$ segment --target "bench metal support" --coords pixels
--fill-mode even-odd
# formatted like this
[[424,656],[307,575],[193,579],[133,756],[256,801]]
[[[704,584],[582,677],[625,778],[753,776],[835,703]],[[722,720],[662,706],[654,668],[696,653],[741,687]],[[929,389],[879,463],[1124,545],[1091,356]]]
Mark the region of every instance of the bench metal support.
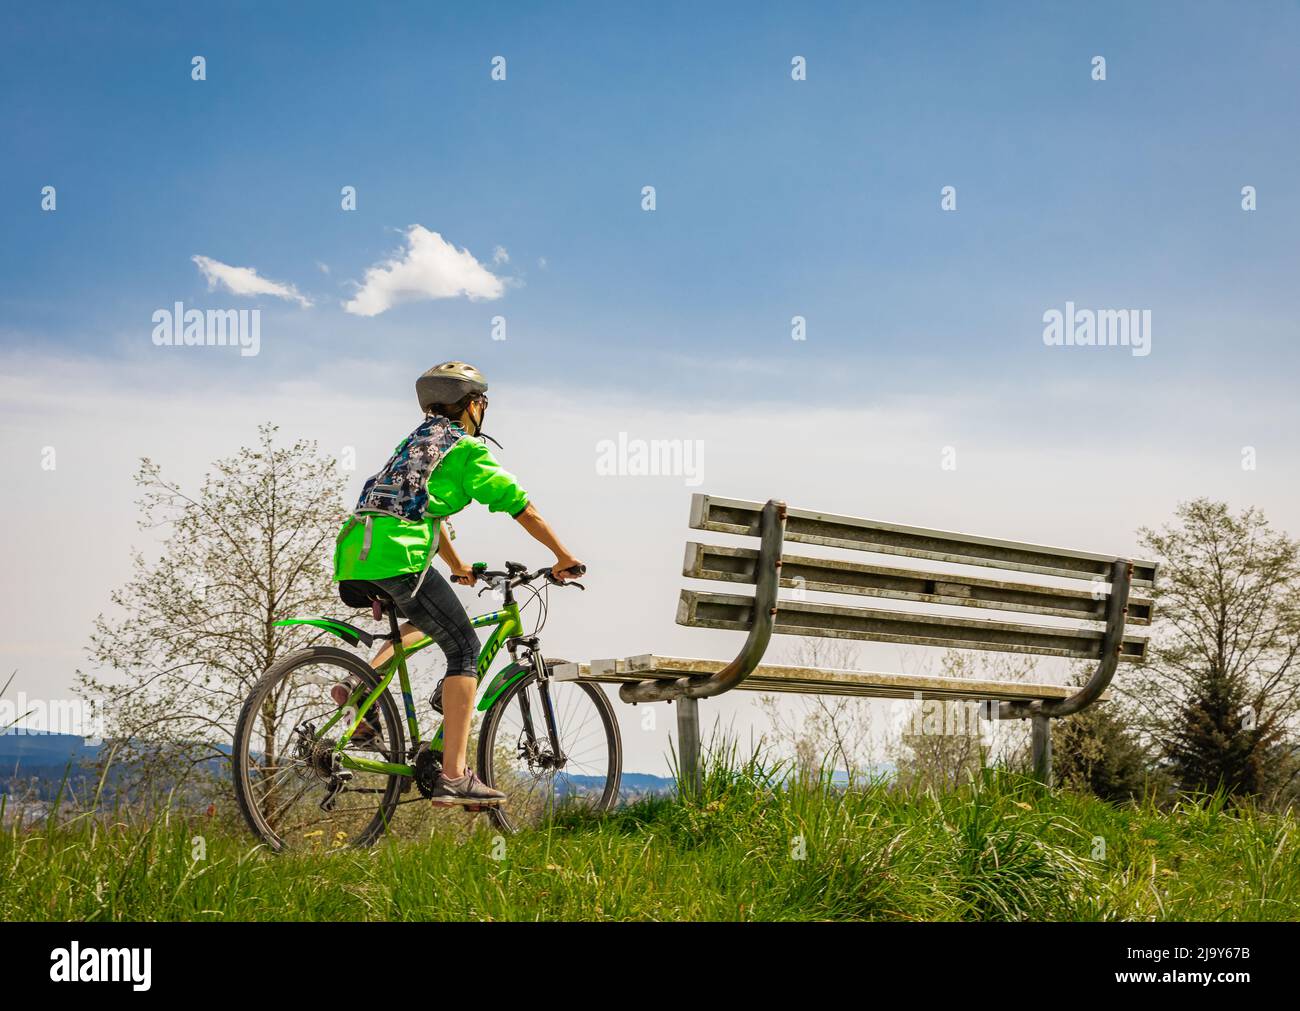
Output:
[[681,696],[675,701],[678,735],[679,791],[697,797],[701,787],[700,735],[699,725],[698,700],[688,696]]
[[777,594],[787,508],[784,502],[772,499],[765,504],[759,518],[760,545],[756,567],[756,586],[752,621],[745,642],[736,658],[715,674],[704,676],[688,676],[672,680],[646,680],[622,685],[618,693],[622,701],[632,703],[705,698],[722,694],[737,686],[760,664],[772,634],[777,606]]
[[1031,743],[1033,776],[1040,782],[1050,786],[1052,770],[1051,718],[1037,711],[1031,718]]
[[1052,778],[1051,719],[1067,716],[1080,711],[1092,704],[1107,690],[1117,668],[1123,640],[1134,563],[1125,559],[1116,559],[1112,565],[1110,594],[1108,599],[1106,625],[1100,657],[1096,669],[1079,691],[1064,700],[1038,700],[1030,702],[1002,702],[997,713],[1000,718],[1029,718],[1032,723],[1032,761],[1035,777],[1050,787]]

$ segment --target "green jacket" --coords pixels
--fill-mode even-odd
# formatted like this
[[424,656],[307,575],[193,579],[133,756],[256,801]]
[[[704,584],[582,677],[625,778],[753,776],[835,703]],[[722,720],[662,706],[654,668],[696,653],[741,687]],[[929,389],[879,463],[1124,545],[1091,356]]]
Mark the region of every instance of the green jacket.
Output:
[[439,519],[459,512],[472,500],[485,505],[491,512],[505,512],[517,517],[527,506],[530,499],[511,474],[504,470],[484,444],[466,436],[449,449],[427,481],[428,501],[425,520],[416,522],[380,515],[374,517],[370,550],[364,562],[358,561],[364,537],[364,524],[345,522],[337,538],[334,562],[334,580],[378,579],[423,571],[431,549],[436,545],[436,526]]

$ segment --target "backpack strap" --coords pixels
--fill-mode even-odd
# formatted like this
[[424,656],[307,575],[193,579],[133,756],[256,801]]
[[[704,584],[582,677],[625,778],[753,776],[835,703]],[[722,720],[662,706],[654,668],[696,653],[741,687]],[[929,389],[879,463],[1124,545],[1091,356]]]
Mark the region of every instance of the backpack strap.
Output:
[[416,585],[412,591],[413,596],[418,592],[431,566],[433,557],[435,556],[440,545],[441,529],[441,518],[433,516],[432,521],[433,528],[431,544],[423,567],[420,572]]
[[355,512],[349,515],[348,523],[344,526],[337,537],[335,542],[341,542],[355,526],[364,523],[365,527],[362,546],[357,561],[365,561],[372,545],[373,533],[373,515],[358,516]]
[[358,562],[364,562],[368,555],[372,545],[373,531],[373,515],[366,515],[364,520],[365,527],[362,546],[358,556]]

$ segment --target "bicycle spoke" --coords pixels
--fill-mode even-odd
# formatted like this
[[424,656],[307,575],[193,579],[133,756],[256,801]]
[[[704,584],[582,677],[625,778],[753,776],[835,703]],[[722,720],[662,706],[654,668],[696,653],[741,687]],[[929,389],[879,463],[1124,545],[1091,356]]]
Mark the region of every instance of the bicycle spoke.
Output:
[[[270,672],[241,720],[238,763],[245,771],[237,782],[251,826],[278,850],[368,843],[383,827],[382,813],[396,808],[395,774],[340,766],[340,756],[400,761],[402,733],[388,695],[381,695],[364,714],[363,740],[351,740],[341,753],[335,750],[338,739],[353,728],[357,711],[343,712],[331,696],[334,685],[353,684],[362,676],[355,662],[338,658],[338,650],[306,650],[286,658]],[[374,679],[368,671],[362,700],[373,691]],[[366,728],[378,729],[378,736],[365,738]],[[328,799],[333,804],[328,811],[320,806]],[[357,701],[354,689],[350,701]]]
[[[503,699],[500,711],[493,714],[489,763],[493,784],[508,794],[501,816],[509,823],[537,824],[563,806],[591,807],[610,802],[618,771],[613,765],[611,736],[597,703],[584,687],[567,682],[546,682],[563,762],[557,769],[545,716],[546,707],[535,679]],[[531,716],[533,735],[528,735],[525,711]]]

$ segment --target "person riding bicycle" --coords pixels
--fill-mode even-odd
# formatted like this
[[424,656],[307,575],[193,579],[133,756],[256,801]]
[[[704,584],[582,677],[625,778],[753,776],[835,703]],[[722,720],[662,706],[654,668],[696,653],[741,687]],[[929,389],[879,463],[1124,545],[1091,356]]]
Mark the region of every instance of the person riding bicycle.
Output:
[[[453,580],[473,587],[476,573],[463,563],[442,529],[447,518],[475,500],[493,512],[507,512],[536,540],[555,554],[554,577],[563,583],[569,570],[581,571],[582,563],[564,546],[511,474],[505,471],[480,439],[487,405],[487,381],[478,369],[459,361],[437,364],[417,379],[416,392],[425,420],[398,448],[386,469],[368,481],[356,508],[337,536],[333,575],[345,600],[356,604],[359,594],[377,591],[391,598],[408,623],[401,634],[416,630],[434,640],[446,656],[446,673],[429,702],[445,716],[443,765],[430,798],[436,805],[500,805],[506,795],[486,785],[465,765],[471,713],[477,687],[476,662],[480,647],[476,632],[446,579],[430,566],[435,552],[450,569]],[[336,687],[336,698],[347,699],[356,686]],[[385,661],[389,646],[371,661],[377,668]]]

